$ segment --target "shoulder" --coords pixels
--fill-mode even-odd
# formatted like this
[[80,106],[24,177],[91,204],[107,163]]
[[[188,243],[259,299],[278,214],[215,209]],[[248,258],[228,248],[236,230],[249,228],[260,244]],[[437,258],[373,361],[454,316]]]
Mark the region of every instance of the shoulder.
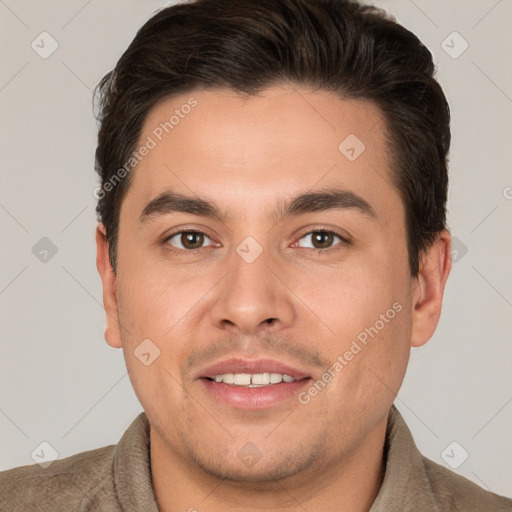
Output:
[[453,512],[471,511],[478,512],[512,512],[512,499],[501,496],[486,490],[464,477],[455,473],[425,457],[422,457],[426,474],[432,490],[437,502],[442,506],[442,510]]
[[[402,510],[424,512],[512,512],[512,500],[484,489],[475,483],[424,456],[418,449],[407,425],[397,408],[393,405],[389,416],[385,448],[387,461],[383,486],[376,500],[375,511]],[[398,500],[399,507],[392,508]]]
[[[37,464],[23,466],[0,472],[0,509],[11,512],[30,510],[46,511],[77,510],[85,499],[90,500],[96,494],[104,495],[105,500],[112,494],[113,484],[112,462],[116,446],[112,445],[80,453],[55,461],[48,467],[44,469]],[[31,506],[35,508],[25,508]]]

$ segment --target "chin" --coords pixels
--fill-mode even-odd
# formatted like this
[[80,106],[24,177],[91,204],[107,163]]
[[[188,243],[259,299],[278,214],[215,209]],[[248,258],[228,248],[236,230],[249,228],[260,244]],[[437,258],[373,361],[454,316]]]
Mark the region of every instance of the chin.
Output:
[[188,456],[203,472],[215,478],[234,482],[255,484],[260,483],[269,483],[283,480],[301,474],[312,467],[320,452],[320,446],[313,445],[308,448],[301,445],[285,453],[281,450],[275,449],[279,453],[269,454],[272,447],[268,445],[262,453],[252,443],[248,442],[238,452],[217,454],[212,451],[199,453],[195,450],[189,450]]

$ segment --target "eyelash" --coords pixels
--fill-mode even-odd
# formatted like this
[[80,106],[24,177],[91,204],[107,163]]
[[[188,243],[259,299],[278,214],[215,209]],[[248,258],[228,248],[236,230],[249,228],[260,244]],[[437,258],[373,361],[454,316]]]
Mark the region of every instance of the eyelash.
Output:
[[[351,242],[345,237],[335,230],[320,229],[315,229],[303,234],[299,239],[300,240],[305,237],[312,234],[319,233],[333,234],[340,239],[340,243],[334,245],[328,248],[323,249],[305,248],[315,250],[318,254],[336,250],[340,246],[349,246]],[[199,230],[192,229],[188,229],[175,232],[166,237],[163,243],[170,252],[181,254],[186,253],[194,253],[207,248],[208,247],[202,247],[195,249],[178,249],[167,243],[174,237],[185,233],[193,233],[202,234],[211,239],[207,234]]]

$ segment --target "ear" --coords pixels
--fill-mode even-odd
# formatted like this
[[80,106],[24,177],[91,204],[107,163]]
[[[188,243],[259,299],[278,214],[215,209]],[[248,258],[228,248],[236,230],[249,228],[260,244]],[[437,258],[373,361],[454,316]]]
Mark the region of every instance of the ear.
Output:
[[416,347],[422,346],[432,337],[438,324],[441,312],[442,300],[446,283],[452,266],[451,253],[451,236],[448,230],[440,232],[437,239],[423,255],[417,280],[417,284],[414,294],[414,309],[412,315],[412,323],[411,346]]
[[99,223],[96,229],[96,238],[97,254],[96,265],[102,281],[103,289],[103,302],[106,314],[107,325],[105,331],[105,339],[110,346],[114,348],[122,348],[121,335],[118,320],[118,315],[116,293],[116,278],[109,260],[109,245],[106,236],[106,229],[102,223]]

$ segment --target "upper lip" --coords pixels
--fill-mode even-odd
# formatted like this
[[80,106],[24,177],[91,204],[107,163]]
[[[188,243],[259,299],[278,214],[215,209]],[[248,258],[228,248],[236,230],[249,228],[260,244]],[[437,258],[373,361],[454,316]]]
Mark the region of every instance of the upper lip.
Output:
[[296,380],[301,380],[310,377],[308,373],[276,360],[268,359],[246,359],[238,357],[226,359],[210,365],[202,369],[197,373],[196,378],[213,378],[217,375],[227,374],[246,373],[254,374],[263,373],[278,373],[288,375]]

